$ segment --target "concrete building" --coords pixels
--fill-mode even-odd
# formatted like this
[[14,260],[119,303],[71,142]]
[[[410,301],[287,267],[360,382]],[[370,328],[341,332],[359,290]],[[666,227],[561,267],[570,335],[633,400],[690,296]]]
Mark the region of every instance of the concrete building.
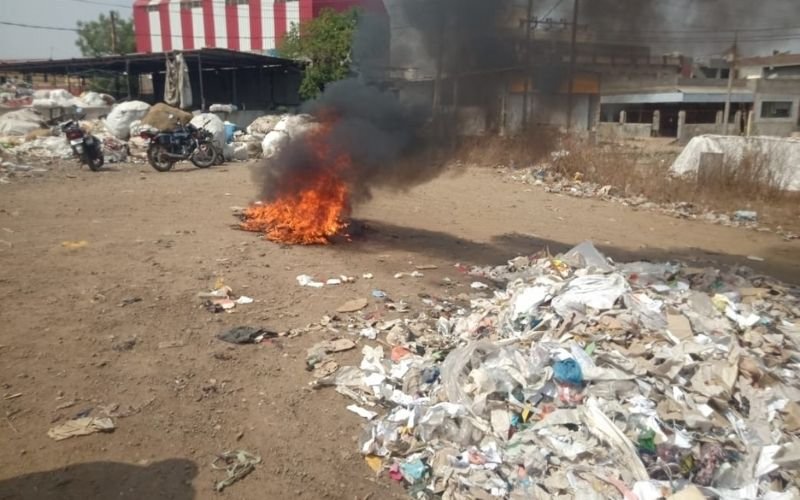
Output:
[[598,131],[598,137],[637,136],[647,135],[676,137],[680,143],[685,143],[698,134],[727,134],[788,136],[800,130],[800,55],[781,54],[776,56],[742,59],[737,62],[730,95],[731,106],[728,126],[724,125],[723,112],[729,94],[727,83],[730,63],[720,59],[701,65],[693,65],[691,71],[651,79],[608,77],[602,81],[601,115]]

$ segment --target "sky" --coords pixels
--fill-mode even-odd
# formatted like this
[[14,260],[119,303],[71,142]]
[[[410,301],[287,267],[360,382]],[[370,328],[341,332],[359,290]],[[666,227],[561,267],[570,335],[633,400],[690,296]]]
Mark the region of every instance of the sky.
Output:
[[[70,28],[74,28],[77,21],[95,20],[99,14],[116,8],[122,17],[130,17],[133,0],[0,0],[0,21]],[[0,59],[57,58],[79,57],[80,53],[75,44],[76,33],[67,31],[53,31],[0,25]],[[800,0],[746,0],[754,5],[758,5],[758,11],[771,13],[769,23],[779,22],[798,27],[796,40],[770,42],[742,47],[749,53],[769,53],[772,49],[800,51]],[[677,11],[687,13],[692,9],[686,7],[693,6],[696,14],[688,19],[684,17],[678,20],[681,25],[699,26],[719,13],[720,7],[734,0],[663,0],[663,4],[672,4]],[[551,4],[569,5],[564,0],[536,0],[536,4],[546,7]],[[744,26],[750,26],[756,21],[749,12],[738,17]],[[675,50],[688,51],[686,46],[675,46]],[[404,0],[384,0],[390,5]],[[722,50],[718,47],[712,47],[713,51]],[[560,14],[557,8],[553,16]]]
[[[70,28],[75,28],[77,21],[88,21],[96,19],[100,13],[117,10],[122,17],[130,18],[133,0],[92,0],[100,3],[121,5],[117,8],[107,5],[100,5],[73,0],[0,0],[0,21]],[[65,58],[80,56],[80,51],[75,45],[76,33],[67,31],[53,31],[0,25],[0,59]]]

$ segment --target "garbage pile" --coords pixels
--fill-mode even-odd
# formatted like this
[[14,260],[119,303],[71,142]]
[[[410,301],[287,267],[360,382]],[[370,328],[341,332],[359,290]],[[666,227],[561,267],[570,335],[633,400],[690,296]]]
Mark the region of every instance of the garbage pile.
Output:
[[[613,186],[594,183],[583,180],[580,174],[570,177],[553,168],[553,164],[559,159],[559,155],[566,155],[568,151],[557,151],[551,154],[554,163],[546,163],[526,169],[511,171],[509,175],[515,181],[543,187],[546,192],[562,194],[579,198],[595,198],[618,203],[638,209],[652,211],[678,218],[697,220],[733,227],[742,227],[764,231],[770,230],[759,224],[757,219],[742,219],[735,217],[735,214],[722,213],[706,209],[690,202],[655,203],[642,196],[628,196]],[[774,231],[787,240],[799,239],[800,235],[790,232],[778,227]]]
[[[107,162],[146,161],[147,140],[139,135],[144,131],[167,131],[188,123],[212,132],[215,144],[223,153],[224,161],[244,161],[262,156],[262,151],[266,148],[266,154],[273,154],[292,136],[305,131],[314,124],[308,115],[270,115],[259,117],[244,129],[211,113],[191,113],[160,103],[153,105],[135,100],[115,104],[105,118],[80,121],[82,127],[102,140]],[[110,107],[114,99],[104,94],[85,92],[79,98],[62,89],[33,90],[5,85],[2,89],[4,102],[9,102],[19,92],[26,92],[30,102],[23,108],[0,115],[0,144],[22,161],[52,161],[72,158],[71,151],[55,123],[63,116],[65,120],[74,115],[75,108]],[[236,111],[232,106],[211,106],[221,114]]]
[[483,283],[505,283],[490,296],[483,290],[453,298],[423,297],[427,310],[389,321],[367,310],[345,319],[325,318],[326,328],[378,340],[375,345],[363,345],[361,365],[340,368],[314,381],[316,388],[331,386],[354,402],[347,408],[370,421],[358,445],[369,467],[405,484],[413,498],[478,499],[503,498],[618,498],[646,500],[673,498],[788,499],[800,496],[800,380],[800,317],[799,290],[739,268],[729,272],[670,263],[612,263],[587,242],[556,258],[545,253],[515,259],[503,266],[468,270]]

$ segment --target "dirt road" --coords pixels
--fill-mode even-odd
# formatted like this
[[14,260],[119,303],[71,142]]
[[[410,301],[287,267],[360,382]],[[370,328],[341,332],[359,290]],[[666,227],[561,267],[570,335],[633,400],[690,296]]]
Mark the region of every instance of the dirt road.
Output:
[[[258,325],[281,331],[315,322],[349,299],[368,296],[375,287],[414,304],[421,292],[437,294],[444,276],[468,284],[453,263],[494,264],[547,247],[556,252],[588,238],[615,258],[682,259],[747,265],[790,281],[800,281],[800,242],[785,242],[771,234],[683,221],[601,202],[550,195],[524,185],[512,184],[488,169],[448,175],[408,193],[377,193],[372,201],[356,209],[355,216],[368,224],[364,237],[352,243],[326,247],[284,247],[262,241],[254,234],[233,230],[232,206],[245,206],[257,192],[244,165],[157,174],[145,166],[131,165],[95,174],[69,167],[0,187],[0,367],[2,420],[0,424],[0,498],[168,498],[182,500],[220,498],[401,498],[403,490],[385,479],[375,480],[357,451],[362,420],[345,410],[346,400],[331,390],[312,390],[304,366],[306,348],[331,334],[310,334],[253,346],[231,346],[214,339],[219,332],[235,325]],[[258,452],[264,460],[249,477],[217,495],[212,482],[225,476],[209,466],[216,454],[233,448]],[[85,412],[116,415],[117,431],[55,442],[46,436],[48,428]],[[195,294],[209,289],[218,278],[257,302],[237,307],[233,314],[213,314],[203,309]],[[376,277],[345,286],[314,289],[298,287],[294,277],[302,273],[324,278],[370,272]],[[421,264],[438,265],[422,278],[397,280],[392,276]],[[338,356],[343,363],[360,358],[356,349]],[[84,240],[86,246],[66,249],[61,242]]]

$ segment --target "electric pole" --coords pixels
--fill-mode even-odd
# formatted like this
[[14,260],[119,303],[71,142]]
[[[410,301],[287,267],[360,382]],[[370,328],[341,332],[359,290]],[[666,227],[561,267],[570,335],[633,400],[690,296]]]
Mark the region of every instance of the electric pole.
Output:
[[567,106],[568,110],[567,121],[567,129],[568,131],[572,128],[573,96],[574,76],[576,60],[577,33],[579,12],[579,0],[574,0],[573,15],[571,39],[569,71],[568,84],[568,99]]
[[526,130],[528,125],[530,82],[531,76],[531,63],[530,56],[532,29],[531,25],[533,8],[533,0],[528,0],[527,9],[526,22],[525,57],[525,69],[524,74],[525,78],[524,85],[522,124],[523,130]]
[[118,54],[117,47],[118,43],[117,42],[116,18],[115,11],[110,11],[111,33],[111,54]]
[[728,57],[729,65],[729,71],[727,89],[727,93],[723,115],[723,135],[727,135],[729,131],[729,121],[731,106],[732,90],[736,69],[738,53],[738,32],[735,32],[734,42],[730,53]]

